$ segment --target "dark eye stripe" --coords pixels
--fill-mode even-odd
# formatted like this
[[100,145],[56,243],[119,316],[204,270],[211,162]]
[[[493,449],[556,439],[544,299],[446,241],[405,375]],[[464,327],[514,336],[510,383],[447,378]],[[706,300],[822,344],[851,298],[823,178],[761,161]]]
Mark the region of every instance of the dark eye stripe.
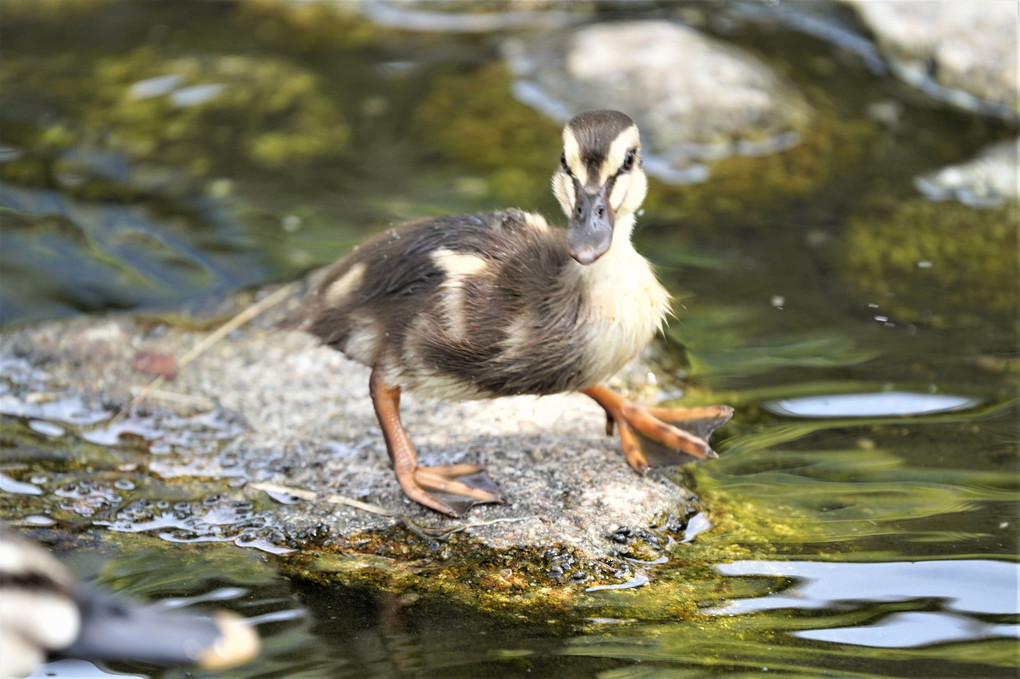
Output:
[[567,163],[565,152],[562,151],[560,161],[561,165],[561,169],[570,177],[574,177],[574,175]]

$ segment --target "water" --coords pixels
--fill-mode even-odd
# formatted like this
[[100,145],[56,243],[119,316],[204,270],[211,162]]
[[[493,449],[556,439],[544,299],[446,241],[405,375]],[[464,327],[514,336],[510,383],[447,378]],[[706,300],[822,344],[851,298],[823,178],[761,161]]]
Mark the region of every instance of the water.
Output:
[[[968,250],[976,232],[1008,214],[929,202],[914,191],[914,177],[966,159],[985,144],[1010,134],[1005,125],[935,105],[873,70],[874,55],[854,59],[797,30],[736,23],[730,37],[767,55],[804,90],[819,114],[815,132],[788,155],[717,167],[702,185],[678,189],[655,183],[636,237],[679,300],[666,343],[688,387],[707,400],[733,404],[738,414],[717,438],[721,458],[681,472],[711,511],[712,529],[666,549],[664,563],[635,564],[642,586],[578,593],[576,603],[549,616],[476,612],[435,596],[311,584],[245,531],[272,522],[273,503],[239,506],[215,498],[216,478],[229,478],[229,469],[209,470],[197,456],[187,492],[136,471],[169,460],[180,470],[191,449],[211,450],[242,428],[216,407],[190,419],[148,415],[108,428],[109,408],[61,393],[29,405],[15,398],[20,385],[46,380],[15,361],[3,363],[3,514],[33,527],[84,575],[128,595],[183,606],[228,608],[255,620],[266,645],[261,660],[226,676],[624,677],[749,676],[1015,676],[1018,663],[1016,280],[1014,223],[986,249]],[[203,308],[202,299],[240,285],[287,277],[340,255],[368,231],[411,216],[515,204],[557,214],[547,194],[557,130],[507,101],[494,37],[391,33],[310,10],[289,16],[261,6],[112,3],[80,14],[9,13],[1,62],[8,99],[1,128],[4,218],[3,323],[113,309]],[[193,131],[201,141],[146,149],[152,121],[108,119],[110,82],[134,81],[136,100],[189,109],[197,98],[222,102],[237,136],[203,138],[205,120]],[[240,58],[264,79],[249,85],[262,94],[296,82],[292,106],[325,111],[339,154],[316,156],[300,140],[324,131],[289,119],[284,150],[231,99],[229,58]],[[160,59],[189,74],[189,57],[207,66],[206,83],[166,79]],[[95,671],[175,678],[186,671],[115,665]],[[901,112],[890,128],[865,113],[876,102]],[[127,141],[111,155],[99,133],[113,128]],[[56,138],[76,145],[77,154],[62,157]],[[79,676],[80,668],[53,669],[55,676]]]

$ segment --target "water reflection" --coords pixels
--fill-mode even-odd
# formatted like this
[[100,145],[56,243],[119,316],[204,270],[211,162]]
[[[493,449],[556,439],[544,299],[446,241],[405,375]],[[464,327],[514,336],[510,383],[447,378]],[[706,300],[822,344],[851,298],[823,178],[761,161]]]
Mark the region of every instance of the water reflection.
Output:
[[1016,625],[994,625],[963,616],[935,613],[900,613],[891,615],[871,626],[811,630],[794,633],[800,638],[881,648],[902,648],[923,646],[929,644],[986,639],[1001,637],[1020,637],[1020,628]]
[[[1020,638],[1020,624],[981,619],[990,616],[1015,616],[1020,613],[1020,566],[1010,562],[987,560],[865,563],[742,561],[716,566],[721,575],[742,577],[765,576],[779,581],[778,591],[766,596],[733,600],[708,612],[717,615],[736,615],[776,609],[828,609],[839,612],[839,619],[845,623],[852,617],[853,625],[795,631],[792,635],[807,639],[885,648],[905,648],[940,642],[981,640],[999,637]],[[890,611],[890,601],[903,607],[927,609]]]
[[[54,190],[29,188],[0,183],[0,206],[4,211],[4,248],[0,256],[5,284],[0,295],[0,320],[4,322],[62,316],[85,310],[171,305],[214,291],[222,292],[259,278],[266,270],[260,254],[251,252],[240,222],[227,213],[224,205],[205,197],[180,198],[168,195],[169,208],[157,209],[149,205],[80,200]],[[79,153],[74,166],[59,177],[64,184],[81,184],[99,177],[103,181],[122,183],[142,176],[121,158],[112,161],[110,155]],[[164,182],[164,177],[153,177],[154,183]]]
[[899,391],[852,394],[833,394],[778,400],[764,403],[763,407],[777,414],[793,417],[812,418],[837,417],[885,417],[941,413],[969,408],[980,404],[979,399],[956,395]]

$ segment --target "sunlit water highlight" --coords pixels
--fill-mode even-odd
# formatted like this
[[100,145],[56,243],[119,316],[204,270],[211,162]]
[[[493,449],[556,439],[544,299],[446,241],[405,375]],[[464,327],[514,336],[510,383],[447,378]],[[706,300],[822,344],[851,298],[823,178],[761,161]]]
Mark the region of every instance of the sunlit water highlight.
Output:
[[763,404],[765,408],[777,414],[794,417],[813,418],[854,417],[890,417],[941,413],[972,407],[980,403],[980,399],[946,394],[929,394],[898,391],[858,394],[835,394],[778,400]]
[[[961,560],[880,563],[805,562],[801,561],[768,562],[740,561],[716,566],[719,573],[728,576],[767,576],[779,583],[776,592],[762,597],[732,600],[707,612],[718,615],[738,615],[777,609],[835,609],[865,611],[874,609],[875,613],[854,626],[798,631],[793,636],[836,643],[887,648],[907,648],[932,643],[1020,637],[1020,625],[991,623],[980,616],[1020,616],[1020,565],[1003,561]],[[878,603],[899,603],[907,610],[897,613],[887,606],[876,607]],[[908,612],[917,605],[929,609],[922,612]]]

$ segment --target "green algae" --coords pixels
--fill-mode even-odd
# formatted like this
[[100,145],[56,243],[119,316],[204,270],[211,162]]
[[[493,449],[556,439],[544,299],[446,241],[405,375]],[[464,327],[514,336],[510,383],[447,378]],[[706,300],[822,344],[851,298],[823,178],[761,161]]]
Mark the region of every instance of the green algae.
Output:
[[184,56],[145,45],[117,55],[57,53],[40,60],[36,55],[10,55],[0,68],[0,85],[23,96],[43,92],[57,112],[37,126],[16,125],[5,132],[5,141],[33,150],[31,156],[2,166],[4,179],[36,183],[46,179],[38,166],[38,158],[58,159],[73,148],[75,155],[117,152],[134,163],[148,161],[184,168],[193,175],[206,175],[243,161],[268,171],[343,158],[351,134],[345,116],[316,73],[282,57],[235,54],[197,53]]
[[513,98],[510,89],[512,78],[504,64],[494,63],[479,68],[440,77],[416,108],[415,119],[425,148],[480,173],[484,178],[493,203],[515,205],[527,208],[537,207],[549,215],[559,211],[550,194],[550,178],[558,163],[555,150],[559,148],[560,126]]
[[[97,60],[94,104],[83,111],[81,135],[88,141],[107,129],[115,129],[107,144],[135,159],[158,159],[183,166],[200,175],[217,167],[217,159],[236,154],[268,169],[341,157],[350,136],[341,110],[323,91],[318,76],[285,60],[250,56],[204,55],[167,58],[142,47],[132,54]],[[131,91],[135,84],[150,78],[170,75],[180,77],[180,86],[167,96],[140,97]],[[189,106],[175,101],[174,95],[202,85],[220,88],[207,99]]]
[[[811,125],[802,130],[800,143],[788,150],[763,156],[733,156],[710,164],[710,176],[704,183],[687,186],[672,185],[652,179],[644,210],[656,223],[682,220],[685,226],[714,229],[717,221],[738,218],[743,226],[761,226],[769,213],[817,191],[864,162],[868,145],[878,132],[877,126],[870,121],[846,119],[838,115],[831,105],[815,95],[811,102],[815,109]],[[754,204],[755,211],[748,212],[747,206]]]
[[916,198],[902,202],[881,201],[849,219],[838,265],[841,274],[863,298],[878,305],[882,312],[896,320],[944,329],[989,326],[1008,327],[1017,321],[1018,298],[1016,282],[1018,278],[1017,243],[1020,208],[1015,202],[994,208],[977,209],[954,202],[935,203],[923,198]]
[[[502,549],[491,548],[468,536],[456,533],[436,540],[399,524],[388,529],[345,537],[321,535],[307,543],[302,535],[291,536],[291,544],[302,552],[281,557],[280,568],[291,577],[326,586],[367,587],[402,596],[413,594],[441,597],[487,614],[512,619],[538,619],[551,616],[564,619],[603,614],[640,613],[646,619],[675,619],[695,614],[697,602],[718,589],[721,579],[701,557],[686,554],[694,545],[679,543],[693,511],[665,516],[652,527],[620,530],[608,537],[620,545],[616,556],[596,560],[567,545]],[[645,572],[651,581],[640,588],[586,593],[587,588],[597,585],[624,583]],[[686,577],[683,581],[669,572],[682,563]],[[748,555],[746,551],[727,549],[731,557]]]
[[[559,209],[549,195],[549,178],[556,165],[548,150],[559,146],[559,126],[511,96],[512,77],[505,66],[498,63],[439,78],[418,106],[415,119],[426,147],[483,174],[493,202],[536,207],[553,216]],[[850,170],[865,159],[865,150],[877,132],[877,126],[869,121],[842,120],[823,100],[810,126],[804,128],[802,142],[790,150],[764,156],[727,158],[712,164],[711,176],[705,183],[691,186],[676,186],[652,179],[644,210],[656,224],[684,218],[687,223],[704,225],[716,217],[739,214],[753,224],[753,215],[746,215],[745,207],[750,201],[765,208],[773,208],[810,193],[831,182],[838,173]]]
[[297,3],[280,0],[241,0],[232,19],[238,28],[250,31],[265,47],[276,51],[305,53],[323,50],[352,49],[363,47],[387,38],[393,38],[396,33],[369,22],[360,16],[356,5],[319,0]]

